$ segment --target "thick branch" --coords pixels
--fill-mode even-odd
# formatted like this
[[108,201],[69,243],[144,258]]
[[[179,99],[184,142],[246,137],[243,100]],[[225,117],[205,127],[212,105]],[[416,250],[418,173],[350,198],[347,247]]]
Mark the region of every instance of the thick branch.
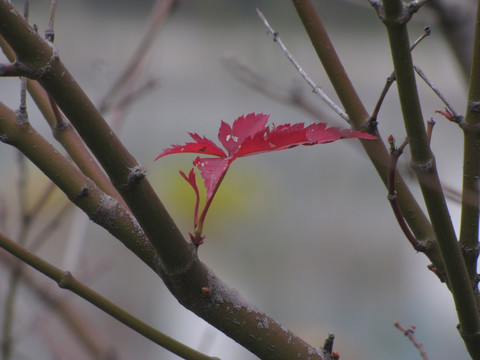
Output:
[[[351,83],[341,63],[317,13],[310,0],[292,0],[314,47],[332,84],[350,119],[353,127],[358,129],[368,125],[369,116]],[[428,220],[408,188],[398,171],[395,176],[398,200],[403,214],[409,214],[404,217],[416,238],[426,246],[425,253],[441,272],[443,272],[443,264],[434,237],[432,228]],[[361,141],[365,151],[371,160],[386,187],[388,182],[390,154],[377,131],[378,140]]]
[[58,58],[58,54],[52,45],[41,39],[8,2],[0,1],[0,33],[14,50],[17,56],[17,64],[38,80],[62,110],[96,157],[124,199],[154,247],[160,259],[157,271],[179,302],[251,351],[262,359],[290,359],[297,358],[324,359],[323,351],[314,348],[241,298],[235,290],[229,287],[216,277],[204,264],[199,261],[194,246],[186,242],[146,179],[144,172],[134,158],[127,151],[72,76]]
[[468,97],[468,102],[466,112],[464,132],[465,139],[464,146],[463,179],[460,243],[464,252],[464,256],[471,281],[478,295],[478,284],[476,283],[477,265],[479,250],[479,222],[480,206],[479,202],[480,170],[480,149],[478,145],[480,141],[480,33],[480,4],[477,9],[477,20],[475,28],[474,47]]
[[480,346],[478,340],[472,341],[471,337],[480,335],[480,322],[476,302],[465,264],[456,237],[436,169],[435,160],[430,148],[419,101],[409,43],[407,30],[404,5],[400,0],[384,0],[385,23],[389,38],[394,66],[397,80],[397,84],[402,111],[412,156],[412,166],[416,173],[437,239],[446,270],[447,281],[455,302],[460,323],[461,332],[470,354],[476,358],[480,358]]
[[104,193],[90,180],[66,159],[29,124],[18,125],[15,113],[10,109],[0,102],[0,140],[16,147],[53,181],[63,192],[95,222],[109,231],[151,268],[156,270],[157,262],[155,253],[148,240],[131,214],[114,199]]
[[146,233],[161,258],[161,265],[166,272],[174,272],[185,267],[191,260],[192,251],[146,179],[145,174],[136,160],[126,149],[95,107],[60,60],[54,45],[43,40],[18,14],[11,4],[1,1],[0,6],[0,32],[15,52],[17,56],[16,64],[37,79],[62,110],[105,170]]

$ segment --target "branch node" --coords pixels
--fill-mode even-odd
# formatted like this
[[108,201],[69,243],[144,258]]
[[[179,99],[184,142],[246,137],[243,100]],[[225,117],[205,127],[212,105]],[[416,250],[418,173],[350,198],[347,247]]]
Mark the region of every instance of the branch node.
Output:
[[325,339],[323,347],[324,351],[325,351],[331,354],[333,350],[333,347],[335,336],[333,333],[329,333],[327,338]]
[[417,339],[414,335],[415,329],[416,329],[415,325],[410,326],[408,329],[403,327],[397,320],[395,323],[394,321],[394,326],[403,332],[404,336],[408,337],[408,338],[411,342],[418,350],[423,360],[428,360],[428,357],[423,347],[423,346]]
[[92,186],[92,180],[88,179],[84,186],[80,189],[79,193],[71,200],[75,203],[80,199],[88,196],[90,191],[90,186]]
[[0,140],[2,143],[9,144],[10,142],[7,134],[0,134]]
[[425,24],[424,31],[426,35],[426,36],[430,36],[431,34],[431,25],[427,24],[426,26]]
[[472,101],[468,103],[468,110],[472,112],[480,112],[480,101]]
[[370,4],[375,10],[379,18],[383,23],[385,20],[385,18],[383,6],[382,2],[378,0],[369,0]]
[[378,123],[374,117],[370,117],[362,126],[360,129],[362,131],[369,132],[367,133],[372,133],[377,130]]
[[410,162],[410,165],[413,170],[417,172],[427,172],[431,171],[434,167],[433,159],[431,159],[424,163],[417,163],[413,161]]
[[24,109],[19,109],[15,110],[15,115],[17,119],[16,124],[18,126],[29,124],[28,114],[26,110]]
[[42,78],[45,74],[51,70],[53,62],[59,59],[59,54],[57,49],[55,45],[47,40],[47,44],[52,48],[52,53],[46,64],[38,68],[33,68],[27,65],[21,61],[17,59],[14,64],[18,68],[19,73],[29,78],[37,80]]
[[70,271],[65,271],[64,274],[63,278],[58,281],[57,283],[60,288],[64,289],[68,289],[70,288],[70,284],[74,278]]
[[116,210],[118,206],[118,201],[114,198],[106,194],[101,194],[99,205],[97,209],[89,218],[95,222],[101,221],[106,224],[113,225],[116,219]]
[[146,172],[141,165],[138,165],[133,168],[129,168],[130,172],[127,179],[127,184],[125,184],[121,185],[121,187],[127,190],[131,189],[143,179],[145,178],[146,174]]

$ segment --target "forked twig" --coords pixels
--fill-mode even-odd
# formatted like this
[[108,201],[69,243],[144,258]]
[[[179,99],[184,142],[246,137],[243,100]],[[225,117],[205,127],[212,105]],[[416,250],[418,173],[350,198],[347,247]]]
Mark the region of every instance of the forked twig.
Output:
[[425,246],[414,236],[406,222],[400,207],[395,189],[395,178],[397,163],[399,158],[403,152],[404,148],[408,145],[408,139],[405,139],[398,149],[395,145],[395,140],[391,134],[388,139],[390,146],[390,152],[391,154],[389,167],[388,186],[388,198],[397,221],[404,234],[415,250],[422,252],[425,250]]
[[464,120],[464,117],[455,111],[454,109],[447,100],[446,98],[440,91],[428,78],[424,73],[418,66],[414,65],[414,68],[417,73],[432,90],[440,99],[445,105],[449,112],[453,115],[451,121],[455,122],[456,123],[461,127],[465,127],[467,125]]
[[[382,104],[391,86],[396,79],[394,70],[387,78],[386,82],[374,109],[371,116],[371,120],[376,121],[379,112]],[[430,25],[426,25],[423,32],[415,41],[410,47],[410,51],[413,51],[416,46],[425,38],[431,34],[431,29]]]
[[419,351],[421,356],[423,360],[428,360],[428,356],[423,348],[423,345],[419,342],[418,341],[414,335],[414,332],[416,328],[413,324],[409,329],[404,328],[398,321],[394,323],[395,324],[393,325],[401,331],[402,331],[404,335],[408,337],[408,338]]
[[348,115],[326,95],[323,91],[308,75],[289,51],[283,43],[278,34],[270,25],[265,17],[262,12],[258,9],[256,9],[257,14],[263,22],[265,26],[268,30],[268,35],[270,35],[274,41],[274,42],[278,43],[284,53],[290,61],[312,89],[313,93],[317,94],[324,102],[338,114],[341,118],[350,123]]

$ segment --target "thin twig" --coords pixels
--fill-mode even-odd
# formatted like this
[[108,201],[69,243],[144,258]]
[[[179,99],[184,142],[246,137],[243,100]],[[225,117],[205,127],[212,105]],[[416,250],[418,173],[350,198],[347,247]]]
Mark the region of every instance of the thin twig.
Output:
[[[4,306],[4,317],[2,325],[2,337],[1,348],[3,360],[9,360],[12,354],[14,341],[13,336],[13,327],[15,316],[15,303],[19,282],[24,265],[21,261],[19,261],[12,267],[9,279],[9,285]],[[28,196],[27,191],[27,169],[25,156],[20,152],[18,152],[18,164],[19,170],[18,187],[19,201],[21,224],[19,238],[19,244],[24,244],[26,239],[29,228],[30,220],[27,209]],[[21,77],[20,101],[19,108],[14,112],[17,119],[16,126],[28,126],[28,116],[26,100],[27,78]],[[24,18],[28,21],[29,9],[29,1],[25,0],[24,5]]]
[[427,25],[424,26],[423,32],[414,42],[410,47],[410,51],[413,51],[416,46],[426,37],[431,35],[431,26],[427,24]]
[[414,335],[415,327],[413,324],[409,329],[404,328],[399,322],[395,322],[394,325],[397,328],[401,331],[402,331],[404,335],[408,337],[408,338],[417,349],[418,349],[423,360],[428,360],[428,357],[424,349],[423,350],[423,345],[419,342],[418,341]]
[[[413,63],[409,47],[408,30],[405,20],[405,4],[400,0],[384,1],[384,8],[386,19],[385,23],[390,43],[390,48],[397,80],[398,97],[400,101],[406,132],[410,141],[409,145],[411,152],[411,166],[415,171],[436,238],[445,270],[447,285],[453,296],[459,321],[459,331],[470,354],[476,354],[477,359],[480,352],[480,320],[477,301],[472,284],[470,275],[465,264],[464,258],[444,195],[436,165],[426,134],[426,129],[414,73]],[[462,206],[462,224],[461,228],[463,233],[463,210]],[[474,160],[478,164],[478,156]],[[478,215],[475,221],[478,223]]]
[[[89,353],[92,359],[109,359],[108,354],[112,353],[113,350],[102,344],[101,337],[90,324],[86,324],[86,317],[81,314],[71,306],[70,301],[66,301],[64,297],[60,297],[55,294],[53,290],[38,281],[38,280],[31,271],[24,271],[22,275],[22,285],[26,285],[26,288],[30,289],[34,294],[50,308],[54,309],[56,314],[62,319],[67,329],[69,329],[84,346],[85,350]],[[0,251],[0,262],[5,266],[13,267],[17,259],[10,254],[4,251]],[[50,312],[45,315],[51,317]]]
[[54,183],[48,181],[44,189],[40,192],[41,194],[34,204],[31,207],[31,208],[28,213],[28,217],[33,221],[36,216],[38,216],[41,211],[47,203],[47,202],[53,194],[55,190],[57,188]]
[[184,358],[194,359],[208,359],[212,360],[212,358],[197,351],[175,340],[164,334],[127,312],[76,279],[71,273],[63,271],[27,250],[0,233],[0,247],[4,249],[56,282],[60,288],[69,290],[93,304],[100,309],[140,334],[170,351]]
[[59,209],[54,217],[46,224],[45,224],[44,228],[36,233],[34,239],[30,242],[29,248],[31,251],[35,251],[43,245],[45,241],[49,239],[49,235],[55,231],[61,223],[62,220],[68,212],[72,207],[72,202],[65,202],[65,204]]
[[424,5],[430,1],[428,0],[418,0],[408,3],[406,7],[410,17],[414,14]]
[[5,64],[0,64],[0,76],[3,77],[18,77],[24,75],[24,73],[15,64],[11,63],[7,63]]
[[55,120],[55,124],[54,128],[58,130],[58,129],[62,129],[67,127],[68,126],[68,122],[63,116],[58,108],[57,104],[55,102],[49,94],[48,93],[48,98]]
[[427,121],[427,134],[428,142],[430,145],[432,137],[433,129],[436,123],[435,122],[432,117],[431,119]]
[[134,102],[142,98],[142,96],[149,92],[153,92],[154,89],[158,86],[160,82],[160,77],[149,79],[149,80],[137,87],[134,87],[116,102],[115,104],[111,105],[111,111],[113,114],[110,118],[110,124],[112,128],[116,130],[120,129],[122,124],[125,117],[126,112],[127,108],[131,107]]
[[145,34],[137,48],[133,53],[134,54],[122,73],[114,83],[100,102],[98,108],[100,112],[104,113],[110,109],[111,109],[113,98],[120,92],[129,87],[129,83],[134,79],[138,78],[138,74],[148,54],[149,53],[158,30],[165,20],[175,0],[157,0],[152,11],[152,16],[149,21],[146,33]]
[[338,114],[341,118],[350,123],[348,115],[326,95],[320,87],[314,83],[314,82],[303,69],[296,60],[283,43],[278,34],[270,25],[265,17],[262,12],[258,9],[256,9],[257,14],[263,22],[265,26],[268,30],[268,35],[270,35],[274,41],[274,42],[278,43],[284,53],[290,61],[312,89],[313,93],[317,94],[324,102]]
[[[377,102],[373,112],[372,111],[371,120],[376,121],[382,104],[391,86],[396,79],[394,70],[387,78],[386,82]],[[430,25],[426,25],[423,30],[423,32],[415,41],[410,47],[410,51],[413,51],[416,46],[425,38],[431,34],[431,29]]]
[[306,98],[302,90],[299,86],[293,86],[285,91],[282,87],[253,69],[232,55],[228,55],[223,58],[223,62],[230,74],[240,81],[262,94],[282,104],[291,104],[297,107],[316,119],[320,121],[331,123],[335,126],[341,125],[335,119],[328,115],[321,109]]
[[467,125],[464,121],[464,117],[455,111],[455,110],[450,104],[447,100],[446,98],[440,91],[428,78],[424,73],[418,66],[414,65],[414,68],[417,73],[432,90],[440,99],[445,105],[448,109],[453,115],[453,117],[452,121],[453,121],[463,128]]
[[49,20],[48,24],[45,30],[45,39],[51,42],[55,41],[54,40],[54,24],[56,8],[57,1],[56,0],[52,0],[51,2]]
[[398,149],[395,145],[395,141],[391,134],[388,140],[391,148],[390,150],[391,154],[389,170],[388,185],[388,199],[391,205],[393,211],[398,223],[404,234],[415,250],[422,252],[425,250],[425,246],[417,239],[411,231],[406,222],[400,207],[398,200],[397,194],[395,190],[395,175],[397,170],[396,167],[399,158],[403,152],[404,148],[408,145],[408,139],[405,139]]

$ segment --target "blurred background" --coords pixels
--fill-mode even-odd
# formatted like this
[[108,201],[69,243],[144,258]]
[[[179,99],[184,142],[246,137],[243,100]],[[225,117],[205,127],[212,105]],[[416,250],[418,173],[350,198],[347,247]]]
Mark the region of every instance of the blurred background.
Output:
[[[343,359],[420,359],[418,352],[393,324],[396,320],[406,327],[417,325],[416,334],[431,359],[467,359],[467,354],[456,329],[457,319],[450,293],[428,269],[427,257],[415,252],[404,237],[392,213],[385,188],[356,140],[344,140],[331,144],[300,148],[240,159],[233,164],[214,201],[205,225],[206,240],[199,250],[200,258],[228,283],[259,308],[315,346],[320,346],[330,332],[336,335],[334,348]],[[324,121],[337,125],[347,126],[317,98],[269,36],[254,10],[259,7],[308,75],[331,97],[337,99],[290,1],[179,0],[157,34],[136,85],[155,79],[156,85],[129,106],[116,130],[126,146],[144,167],[163,202],[185,235],[192,230],[194,194],[177,170],[189,171],[194,155],[176,155],[152,161],[164,148],[190,140],[186,132],[195,132],[215,140],[221,119],[230,123],[240,115],[255,112],[270,114],[270,124],[310,122],[319,120],[289,101],[278,101],[245,85],[245,70],[238,72],[238,62],[272,82],[281,93],[294,94],[324,113]],[[117,241],[79,212],[72,209],[37,253],[74,275],[133,314],[187,345],[223,359],[253,359],[257,358],[179,305],[156,275]],[[72,0],[58,4],[55,26],[55,42],[62,60],[95,103],[99,103],[125,68],[141,42],[154,8],[154,1]],[[372,111],[392,66],[385,29],[366,1],[319,0],[314,2],[345,67],[367,109]],[[54,310],[39,299],[29,286],[22,285],[16,302],[14,359],[87,359],[88,354]],[[84,301],[58,288],[52,281],[29,271],[36,280],[76,310],[87,328],[104,348],[111,348],[117,359],[174,359],[178,358],[138,335]],[[432,25],[432,34],[414,51],[414,60],[461,114],[466,107],[466,84],[431,12],[424,8],[410,24],[411,40],[418,37],[427,23]],[[419,81],[424,117],[437,121],[432,142],[443,183],[460,189],[462,160],[462,131],[434,112],[445,107],[429,88]],[[17,184],[19,173],[18,157],[15,149],[3,144],[0,151],[3,230],[13,239],[19,231]],[[400,142],[405,135],[394,85],[388,94],[377,121],[383,137],[393,134]],[[13,108],[18,108],[19,81],[1,78],[0,87],[1,101]],[[30,163],[27,168],[29,198],[33,203],[48,181]],[[31,3],[30,22],[37,24],[42,33],[48,21],[49,0],[38,0]],[[28,103],[31,124],[59,148],[33,102]],[[37,225],[39,230],[66,201],[60,193],[52,199]],[[9,268],[1,264],[0,294],[7,294]],[[452,201],[450,209],[454,223],[459,224],[459,205]],[[406,170],[409,157],[408,148],[399,165]],[[109,114],[108,119],[116,121],[118,113]],[[411,181],[413,193],[420,194],[416,185]],[[4,308],[5,296],[1,296],[0,308]],[[13,1],[21,10],[23,2]]]

